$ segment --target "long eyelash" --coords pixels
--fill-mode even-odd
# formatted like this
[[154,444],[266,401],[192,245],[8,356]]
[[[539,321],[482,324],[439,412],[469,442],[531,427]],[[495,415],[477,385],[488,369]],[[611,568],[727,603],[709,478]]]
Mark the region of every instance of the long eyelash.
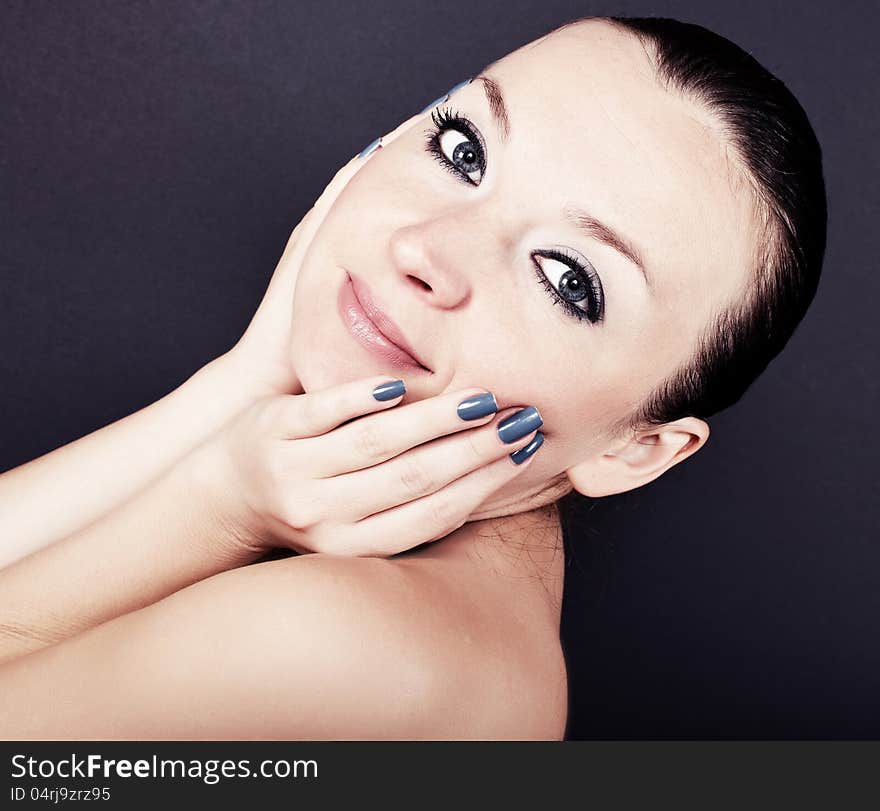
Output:
[[431,112],[431,118],[434,124],[434,128],[425,131],[426,137],[426,149],[442,167],[455,177],[471,185],[477,185],[453,165],[444,154],[440,146],[440,135],[447,130],[453,129],[461,131],[479,148],[481,162],[485,164],[485,152],[482,142],[470,120],[455,110],[449,107],[436,109]]
[[[533,251],[532,257],[537,279],[547,292],[553,304],[561,305],[566,311],[579,320],[588,320],[592,323],[601,322],[604,318],[604,302],[601,284],[596,274],[587,268],[577,259],[558,250]],[[559,261],[577,271],[588,281],[589,289],[590,306],[586,311],[561,296],[554,285],[546,276],[535,257],[537,255]]]

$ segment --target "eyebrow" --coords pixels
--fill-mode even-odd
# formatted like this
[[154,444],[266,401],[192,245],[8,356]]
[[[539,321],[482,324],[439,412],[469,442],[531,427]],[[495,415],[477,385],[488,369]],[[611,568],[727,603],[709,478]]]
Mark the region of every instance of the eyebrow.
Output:
[[[631,262],[641,273],[649,288],[653,290],[653,280],[646,270],[641,251],[635,245],[608,225],[584,210],[567,205],[563,212],[566,219],[578,228],[581,232],[615,250]],[[510,119],[502,90],[498,81],[485,74],[479,74],[473,78],[479,80],[483,88],[489,108],[501,142],[508,143],[511,131]]]
[[615,250],[629,260],[640,272],[649,288],[653,290],[653,280],[646,270],[640,253],[636,247],[609,226],[583,210],[566,206],[565,213],[566,218],[570,221],[586,235],[595,239]]
[[479,74],[474,78],[481,83],[501,141],[507,144],[510,134],[510,124],[506,105],[500,85],[497,81],[485,74]]

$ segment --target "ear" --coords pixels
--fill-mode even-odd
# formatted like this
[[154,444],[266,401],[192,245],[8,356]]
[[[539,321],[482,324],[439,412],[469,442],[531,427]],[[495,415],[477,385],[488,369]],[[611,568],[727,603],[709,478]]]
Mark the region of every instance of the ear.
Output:
[[682,461],[700,449],[707,442],[710,432],[708,423],[695,417],[688,417],[660,426],[653,426],[619,442],[612,448],[575,465],[566,472],[576,491],[583,495],[595,498],[635,489],[657,478],[668,469]]

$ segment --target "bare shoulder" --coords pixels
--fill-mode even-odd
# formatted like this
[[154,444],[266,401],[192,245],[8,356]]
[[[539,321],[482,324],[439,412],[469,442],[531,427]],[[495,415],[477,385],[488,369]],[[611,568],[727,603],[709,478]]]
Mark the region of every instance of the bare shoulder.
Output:
[[[251,567],[269,593],[289,594],[300,621],[312,623],[327,646],[328,663],[338,674],[349,668],[359,676],[363,699],[376,701],[377,710],[389,695],[396,711],[410,714],[396,727],[393,712],[389,718],[388,737],[499,739],[561,739],[564,734],[568,700],[566,670],[558,633],[543,632],[530,623],[517,620],[498,592],[480,590],[434,571],[430,565],[413,566],[398,560],[312,554],[273,563],[271,567]],[[337,683],[340,690],[351,691],[351,681]],[[337,675],[325,673],[326,684],[333,684]]]
[[406,565],[390,560],[310,555],[237,568],[196,583],[151,605],[129,613],[3,666],[0,707],[8,732],[17,739],[279,739],[283,740],[559,738],[565,677],[553,665],[552,634],[537,635],[505,620],[501,602],[459,587],[425,566]]

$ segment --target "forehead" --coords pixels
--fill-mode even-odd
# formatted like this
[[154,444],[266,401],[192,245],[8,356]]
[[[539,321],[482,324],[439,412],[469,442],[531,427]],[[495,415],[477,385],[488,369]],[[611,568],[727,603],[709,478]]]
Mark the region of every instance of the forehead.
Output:
[[754,254],[755,206],[750,187],[727,146],[718,122],[693,102],[659,84],[650,58],[637,38],[598,20],[566,28],[532,42],[495,62],[486,72],[500,82],[508,102],[512,134],[509,148],[523,155],[540,148],[546,157],[539,162],[529,159],[526,165],[539,167],[540,183],[560,193],[555,200],[571,202],[606,220],[642,249],[648,269],[656,282],[655,295],[661,303],[686,300],[689,313],[710,309],[740,293]]

